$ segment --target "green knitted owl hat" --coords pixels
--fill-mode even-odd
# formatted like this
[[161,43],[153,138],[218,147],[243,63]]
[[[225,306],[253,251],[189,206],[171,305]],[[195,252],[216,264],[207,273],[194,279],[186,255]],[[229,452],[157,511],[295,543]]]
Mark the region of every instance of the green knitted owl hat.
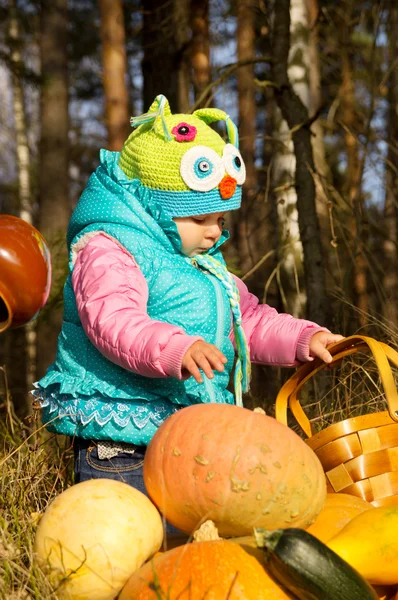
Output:
[[[154,201],[160,205],[169,217],[182,217],[234,210],[240,207],[242,185],[246,177],[245,167],[238,148],[239,144],[237,128],[226,112],[215,108],[205,108],[194,111],[193,114],[172,114],[167,99],[162,95],[158,95],[147,113],[131,119],[131,124],[134,130],[124,144],[120,157],[119,165],[129,179],[138,179],[144,187],[150,189]],[[225,121],[228,138],[228,144],[208,124],[220,120]]]

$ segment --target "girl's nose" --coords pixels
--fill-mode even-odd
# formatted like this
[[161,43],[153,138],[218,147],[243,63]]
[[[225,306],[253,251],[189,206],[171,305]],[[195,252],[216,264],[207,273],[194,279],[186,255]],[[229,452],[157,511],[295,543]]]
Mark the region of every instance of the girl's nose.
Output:
[[223,199],[228,199],[232,197],[235,192],[237,184],[237,182],[234,178],[227,174],[226,174],[221,181],[219,185],[220,194]]
[[221,228],[219,224],[214,224],[206,229],[205,236],[207,238],[212,240],[216,240],[220,237],[222,230],[222,226]]

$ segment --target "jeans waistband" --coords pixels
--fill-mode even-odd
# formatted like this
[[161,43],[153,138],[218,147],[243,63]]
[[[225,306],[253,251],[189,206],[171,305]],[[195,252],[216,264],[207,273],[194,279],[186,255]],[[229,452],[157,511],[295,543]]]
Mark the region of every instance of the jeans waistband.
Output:
[[107,442],[111,444],[113,443],[116,445],[122,445],[126,447],[144,452],[146,450],[146,446],[140,445],[131,444],[123,442],[115,442],[111,440],[94,440],[77,437],[71,438],[72,442],[74,448],[86,449],[90,447],[95,446],[102,442]]

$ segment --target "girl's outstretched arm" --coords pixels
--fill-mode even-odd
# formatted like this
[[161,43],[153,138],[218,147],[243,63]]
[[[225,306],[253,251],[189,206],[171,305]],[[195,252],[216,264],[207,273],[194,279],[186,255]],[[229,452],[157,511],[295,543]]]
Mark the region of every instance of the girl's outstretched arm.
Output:
[[72,276],[72,283],[76,298],[78,312],[86,334],[94,346],[111,361],[126,369],[152,378],[173,377],[184,379],[190,375],[181,372],[183,358],[189,347],[202,338],[198,336],[188,336],[182,328],[163,322],[151,319],[147,312],[148,289],[146,280],[131,254],[114,239],[101,232],[88,239],[86,245],[79,243],[81,249],[77,253]]
[[[328,330],[311,321],[294,318],[291,314],[279,313],[273,308],[265,304],[260,304],[258,298],[249,292],[247,286],[238,278],[234,276],[240,292],[240,305],[242,314],[243,326],[249,346],[252,362],[277,366],[294,367],[305,361],[312,360],[310,346],[313,335],[318,332],[328,332],[332,336]],[[335,336],[336,340],[341,336]]]

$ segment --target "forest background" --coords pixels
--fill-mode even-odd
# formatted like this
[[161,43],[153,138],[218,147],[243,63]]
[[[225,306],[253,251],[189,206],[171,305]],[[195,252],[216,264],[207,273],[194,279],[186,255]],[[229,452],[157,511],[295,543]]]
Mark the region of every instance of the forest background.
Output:
[[[119,151],[130,132],[129,117],[146,111],[159,92],[167,96],[173,112],[189,112],[202,106],[216,106],[228,112],[240,129],[240,148],[247,170],[241,210],[229,216],[230,241],[226,247],[227,263],[259,298],[282,311],[313,320],[343,335],[362,333],[396,345],[398,320],[398,274],[397,270],[398,206],[398,5],[396,0],[269,0],[49,0],[10,0],[0,2],[0,213],[17,215],[36,226],[46,238],[52,252],[53,280],[50,299],[36,321],[23,328],[5,331],[0,337],[0,394],[2,415],[14,411],[27,427],[33,415],[29,391],[53,360],[62,318],[62,290],[67,270],[65,236],[68,220],[91,172],[98,166],[100,147]],[[278,388],[291,371],[256,366],[248,406],[261,405],[271,412]]]

